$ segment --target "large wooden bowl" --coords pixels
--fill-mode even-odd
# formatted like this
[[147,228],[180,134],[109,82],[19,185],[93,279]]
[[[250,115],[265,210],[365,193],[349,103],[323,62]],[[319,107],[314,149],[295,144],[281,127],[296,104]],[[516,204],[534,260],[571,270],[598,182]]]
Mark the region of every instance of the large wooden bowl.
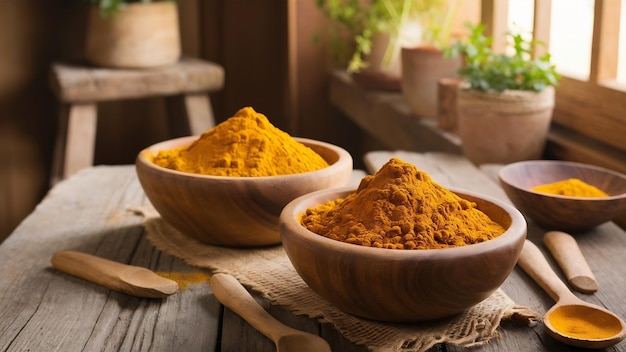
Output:
[[160,150],[165,150],[188,145],[199,137],[193,136],[170,140],[153,145],[140,152],[136,160],[136,171],[140,182],[146,195],[164,220],[183,233],[204,243],[221,246],[240,247],[255,247],[281,243],[278,228],[278,219],[283,207],[292,200],[304,194],[322,189],[345,186],[351,177],[353,163],[350,154],[340,147],[323,142],[299,138],[295,138],[320,154],[330,165],[326,168],[311,172],[281,176],[255,177],[242,177],[210,176],[176,171],[158,166],[151,162],[152,156]]
[[[525,215],[539,225],[547,230],[557,230],[575,232],[585,231],[615,218],[626,213],[626,176],[617,172],[595,166],[575,162],[544,160],[514,162],[502,168],[499,174],[500,182],[506,193],[515,206]],[[556,182],[570,178],[577,178],[584,182],[597,187],[609,195],[609,198],[584,198],[545,194],[532,191],[531,187]]]
[[501,236],[486,242],[454,248],[419,250],[398,250],[366,247],[330,239],[312,232],[300,224],[300,217],[307,209],[338,198],[343,198],[356,189],[343,188],[336,190],[325,190],[302,196],[288,204],[280,216],[280,230],[284,249],[298,273],[313,291],[341,310],[365,318],[394,323],[415,323],[455,315],[481,302],[494,292],[506,279],[515,265],[526,237],[526,223],[521,213],[512,206],[500,201],[464,191],[455,191],[459,196],[477,203],[479,208],[507,230]]

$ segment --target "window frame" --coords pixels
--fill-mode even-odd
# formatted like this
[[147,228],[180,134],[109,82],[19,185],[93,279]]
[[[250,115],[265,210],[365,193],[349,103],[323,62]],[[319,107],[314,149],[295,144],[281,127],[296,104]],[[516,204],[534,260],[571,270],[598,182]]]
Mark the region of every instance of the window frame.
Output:
[[[553,114],[552,143],[561,143],[551,154],[555,157],[573,159],[580,161],[606,165],[621,171],[626,170],[626,86],[617,83],[618,49],[621,0],[595,0],[594,25],[593,29],[590,70],[589,79],[584,79],[568,76],[562,72],[562,78],[556,90],[555,110]],[[509,0],[481,0],[481,21],[486,25],[486,33],[493,36],[493,49],[502,52],[506,46],[506,37]],[[540,55],[549,49],[550,39],[551,0],[535,0],[533,37],[546,43],[545,49],[539,48],[534,55]],[[564,137],[568,140],[569,147],[560,142]],[[570,148],[566,152],[558,148]],[[565,133],[558,132],[565,129]]]

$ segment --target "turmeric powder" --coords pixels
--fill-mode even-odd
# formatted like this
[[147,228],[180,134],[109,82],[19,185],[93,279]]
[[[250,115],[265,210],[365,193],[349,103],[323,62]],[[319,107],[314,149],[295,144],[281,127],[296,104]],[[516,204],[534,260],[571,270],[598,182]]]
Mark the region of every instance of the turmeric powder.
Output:
[[313,171],[327,167],[328,163],[318,154],[308,147],[294,139],[288,134],[272,125],[264,114],[258,113],[251,107],[246,107],[239,110],[235,115],[204,133],[188,147],[179,148],[171,150],[160,151],[153,159],[154,163],[160,166],[184,172],[218,176],[233,176],[242,177],[269,176],[293,174]]
[[195,284],[209,281],[211,277],[208,273],[199,271],[195,272],[157,272],[158,275],[171,280],[177,282],[180,289],[185,289],[191,284]]
[[328,202],[315,208],[309,208],[302,216],[300,220],[303,226],[313,232],[335,240],[366,246],[393,249],[428,249],[445,248],[468,245],[486,241],[501,235],[506,230],[478,209],[475,203],[464,199],[433,181],[428,174],[419,170],[413,165],[393,157],[374,175],[364,177],[356,191],[343,198]]
[[573,305],[568,305],[559,307],[548,315],[547,319],[554,329],[564,335],[576,338],[585,339],[604,339],[612,337],[620,333],[622,328],[620,322],[613,316],[589,307]]
[[586,183],[576,178],[571,178],[565,180],[533,187],[531,190],[537,192],[542,193],[559,195],[577,197],[609,197],[606,193],[594,186]]

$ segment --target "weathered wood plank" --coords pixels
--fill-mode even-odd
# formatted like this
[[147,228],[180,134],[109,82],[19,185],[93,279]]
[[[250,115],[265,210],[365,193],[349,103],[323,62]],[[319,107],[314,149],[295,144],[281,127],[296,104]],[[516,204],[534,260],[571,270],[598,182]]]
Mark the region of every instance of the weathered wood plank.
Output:
[[135,176],[132,166],[119,167],[102,167],[87,169],[54,188],[37,208],[0,247],[0,265],[8,274],[0,276],[0,351],[136,351],[159,350],[214,351],[217,343],[219,319],[219,306],[206,283],[191,286],[165,299],[142,299],[115,292],[55,270],[50,267],[50,258],[55,251],[66,249],[74,249],[118,261],[146,267],[159,271],[186,271],[197,270],[156,250],[144,236],[141,218],[128,210],[128,206],[145,204],[146,200]]
[[50,78],[50,86],[61,102],[96,102],[110,100],[138,98],[160,95],[171,95],[189,93],[212,92],[222,89],[224,82],[224,70],[221,66],[214,63],[192,58],[183,58],[178,63],[164,67],[146,70],[113,69],[93,67],[84,67],[58,63],[53,65]]

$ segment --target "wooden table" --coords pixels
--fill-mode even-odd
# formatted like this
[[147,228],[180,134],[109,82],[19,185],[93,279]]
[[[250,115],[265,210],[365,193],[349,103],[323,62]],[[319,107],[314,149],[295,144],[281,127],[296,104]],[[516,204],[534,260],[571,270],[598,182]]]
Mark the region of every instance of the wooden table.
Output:
[[[50,258],[57,250],[74,249],[121,262],[147,267],[156,271],[194,272],[199,270],[159,251],[146,239],[141,217],[129,210],[147,203],[132,166],[99,166],[86,169],[56,185],[34,211],[0,246],[0,266],[4,271],[0,278],[0,351],[272,351],[273,344],[234,314],[217,303],[207,282],[192,285],[163,300],[136,298],[109,290],[50,268]],[[626,317],[624,294],[626,290],[626,233],[611,222],[577,238],[599,282],[600,290],[594,295],[579,295],[585,300],[603,305],[622,317]],[[413,162],[445,186],[461,187],[503,199],[502,191],[489,175],[474,167],[461,157],[449,154],[411,154],[401,154],[406,161]],[[540,325],[534,328],[503,323],[501,337],[474,351],[576,351],[549,338]],[[268,310],[282,321],[297,328],[319,333],[332,345],[334,351],[366,351],[365,347],[353,345],[329,326],[269,305],[267,301],[258,299]],[[519,304],[528,306],[543,312],[554,302],[517,267],[503,286],[504,291]],[[373,168],[387,160],[393,153],[372,153],[365,160]],[[530,224],[529,238],[539,244],[543,230]],[[443,346],[436,351],[459,351],[464,349],[453,346]],[[626,351],[625,342],[607,351]]]

